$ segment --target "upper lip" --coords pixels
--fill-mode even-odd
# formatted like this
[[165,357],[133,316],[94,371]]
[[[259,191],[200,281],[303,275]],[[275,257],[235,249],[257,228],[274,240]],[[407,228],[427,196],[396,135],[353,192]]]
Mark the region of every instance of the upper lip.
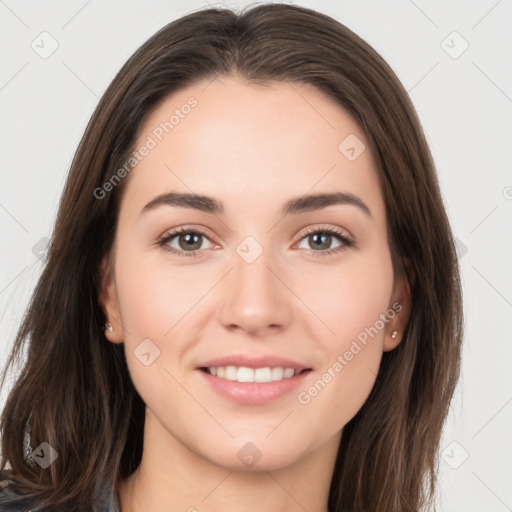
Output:
[[199,365],[198,368],[224,367],[230,365],[240,367],[258,368],[267,367],[275,367],[292,368],[300,371],[311,368],[289,359],[274,355],[258,355],[235,354],[209,360]]

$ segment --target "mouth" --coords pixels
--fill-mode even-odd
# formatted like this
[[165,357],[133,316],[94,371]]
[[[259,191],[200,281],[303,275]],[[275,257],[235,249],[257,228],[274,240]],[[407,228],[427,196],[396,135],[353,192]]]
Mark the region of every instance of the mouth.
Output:
[[267,383],[279,381],[292,378],[298,375],[311,371],[311,368],[296,369],[291,367],[278,366],[272,367],[268,366],[255,368],[243,366],[226,365],[226,366],[199,367],[200,370],[214,377],[225,380],[232,381],[236,381],[240,383]]
[[206,385],[217,394],[232,402],[245,406],[261,406],[281,397],[285,399],[290,396],[291,392],[299,387],[306,385],[306,380],[313,369],[309,368],[296,369],[289,367],[239,367],[232,365],[201,367],[197,369],[198,374],[203,378]]
[[313,369],[294,360],[273,354],[236,353],[201,362],[196,368],[197,374],[201,376],[205,384],[218,395],[228,399],[233,402],[244,405],[261,405],[277,399],[289,397],[291,392],[298,387],[305,385],[306,380]]

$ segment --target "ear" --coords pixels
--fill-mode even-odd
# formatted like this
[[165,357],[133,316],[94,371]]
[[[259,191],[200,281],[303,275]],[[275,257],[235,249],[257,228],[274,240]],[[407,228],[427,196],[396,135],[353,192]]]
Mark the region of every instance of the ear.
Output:
[[[413,282],[415,278],[413,270],[409,260],[405,259],[404,262],[408,272],[404,269],[396,278],[391,300],[389,306],[391,310],[395,311],[395,315],[386,326],[383,351],[390,351],[397,347],[402,340],[404,332],[409,320],[412,306],[411,301],[411,293],[408,275]],[[395,330],[397,333],[395,339],[391,336]]]
[[113,331],[104,330],[104,334],[107,339],[114,343],[120,343],[124,341],[124,333],[122,325],[114,273],[111,262],[110,255],[106,255],[103,259],[100,265],[100,289],[98,299],[104,313],[106,321],[113,325]]

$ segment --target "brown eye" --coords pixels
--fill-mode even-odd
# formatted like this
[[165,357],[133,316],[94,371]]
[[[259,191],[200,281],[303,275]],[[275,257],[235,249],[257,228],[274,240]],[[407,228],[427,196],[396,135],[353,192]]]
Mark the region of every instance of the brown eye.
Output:
[[[330,255],[334,253],[338,253],[349,247],[354,245],[353,240],[337,229],[329,228],[319,228],[315,230],[311,230],[300,240],[299,245],[304,241],[310,246],[308,247],[303,247],[299,246],[299,248],[305,248],[310,250],[312,255],[319,256]],[[337,239],[337,244],[333,246],[333,242],[335,244]]]
[[204,239],[209,240],[205,233],[198,231],[184,228],[180,228],[164,235],[163,238],[158,241],[158,245],[162,247],[165,250],[180,256],[197,256],[199,251],[206,248],[202,246]]
[[186,234],[182,234],[176,235],[180,249],[187,250],[200,250],[202,243],[201,239],[202,235],[197,233],[188,233]]

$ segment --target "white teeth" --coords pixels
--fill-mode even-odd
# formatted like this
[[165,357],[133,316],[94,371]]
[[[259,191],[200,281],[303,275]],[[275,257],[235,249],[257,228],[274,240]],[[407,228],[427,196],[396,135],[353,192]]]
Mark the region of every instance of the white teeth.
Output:
[[[259,368],[255,370],[254,371],[254,381],[257,382],[263,383],[264,382],[271,382],[272,380],[272,373],[270,368],[269,367],[265,367],[263,368]],[[241,368],[239,371],[240,372]]]
[[284,378],[288,378],[293,376],[294,374],[294,370],[291,368],[286,368],[284,371]]
[[273,381],[283,379],[284,375],[284,371],[282,367],[274,367],[276,368],[272,368],[271,375]]
[[207,372],[212,375],[218,377],[233,381],[244,382],[253,382],[262,383],[276,381],[292,377],[302,372],[299,370],[295,370],[292,368],[276,367],[272,368],[268,367],[264,367],[255,369],[247,367],[238,367],[231,365],[223,367],[213,367],[207,368]]
[[234,381],[237,380],[237,368],[234,366],[226,366],[225,369],[226,367],[224,378],[228,380]]
[[239,382],[254,382],[255,380],[255,370],[251,368],[244,367],[240,367],[237,372],[237,376],[236,380]]

